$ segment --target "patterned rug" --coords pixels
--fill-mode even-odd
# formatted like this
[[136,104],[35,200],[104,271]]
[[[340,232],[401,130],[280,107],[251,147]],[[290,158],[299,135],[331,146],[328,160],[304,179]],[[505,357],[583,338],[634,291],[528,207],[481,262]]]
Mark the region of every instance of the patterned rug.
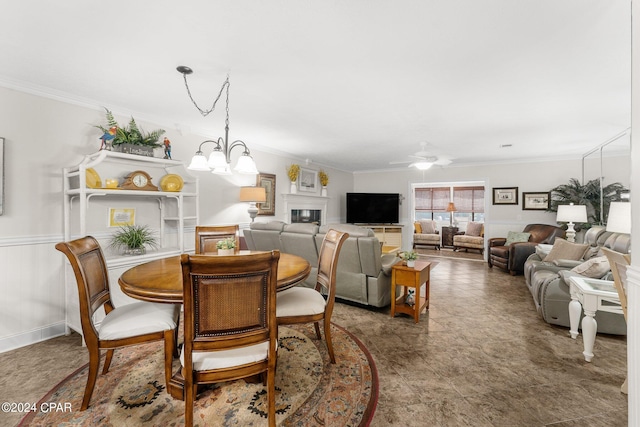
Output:
[[[368,426],[373,416],[378,398],[378,381],[375,363],[365,346],[354,336],[339,326],[332,324],[332,334],[336,363],[331,365],[324,341],[317,340],[312,325],[280,326],[279,337],[278,364],[276,379],[276,399],[277,423],[281,426]],[[108,375],[99,375],[89,408],[83,412],[79,411],[87,376],[87,365],[76,371],[55,387],[38,403],[38,408],[45,402],[58,404],[56,409],[46,412],[40,411],[29,414],[21,421],[20,426],[59,426],[63,425],[86,426],[184,426],[184,402],[174,399],[165,391],[162,342],[116,350]],[[201,426],[266,426],[266,391],[262,383],[246,383],[243,379],[232,382],[210,385],[196,398],[193,424]],[[179,361],[174,361],[174,373],[179,369]]]

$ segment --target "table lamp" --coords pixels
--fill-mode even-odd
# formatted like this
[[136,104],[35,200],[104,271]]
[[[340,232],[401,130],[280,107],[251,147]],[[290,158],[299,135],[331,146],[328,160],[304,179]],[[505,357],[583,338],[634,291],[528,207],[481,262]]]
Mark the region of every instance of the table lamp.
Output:
[[249,207],[248,211],[251,218],[251,222],[253,222],[258,212],[258,207],[257,209],[256,203],[261,203],[266,202],[266,191],[264,187],[246,186],[240,188],[240,202],[249,202]]
[[456,210],[455,204],[453,202],[449,202],[447,207],[446,210],[446,211],[450,213],[450,227],[454,226],[453,225],[453,212],[457,211]]
[[629,234],[631,231],[631,205],[627,202],[611,202],[610,204],[606,227],[606,231],[611,232],[624,233]]
[[566,233],[568,242],[575,242],[575,237],[576,233],[574,227],[574,223],[585,223],[588,221],[586,207],[585,205],[575,205],[571,203],[568,205],[559,205],[557,212],[557,222],[567,222],[568,229]]

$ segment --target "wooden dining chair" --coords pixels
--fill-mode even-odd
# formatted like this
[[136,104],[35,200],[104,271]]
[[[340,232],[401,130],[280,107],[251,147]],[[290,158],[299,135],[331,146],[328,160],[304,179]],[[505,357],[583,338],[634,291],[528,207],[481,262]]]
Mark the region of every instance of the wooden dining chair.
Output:
[[[602,251],[608,259],[614,283],[620,302],[625,320],[627,320],[627,303],[626,284],[627,278],[626,271],[631,262],[630,254],[623,254],[607,248],[601,248]],[[626,378],[621,388],[621,392],[628,395],[628,379]]]
[[[348,233],[329,229],[323,239],[318,261],[318,270],[315,288],[295,287],[277,293],[276,312],[277,320],[279,325],[284,324],[314,323],[316,334],[320,341],[321,337],[319,322],[323,320],[325,338],[331,362],[336,363],[331,339],[330,324],[335,301],[336,277],[339,254],[345,240],[349,237]],[[326,300],[322,293],[323,289],[326,293]]]
[[228,238],[235,238],[236,253],[238,251],[240,246],[239,233],[239,225],[230,225],[228,226],[196,226],[195,234],[196,238],[195,249],[195,254],[216,254],[218,251],[217,246],[217,242]]
[[[89,405],[98,375],[101,349],[107,349],[102,374],[107,374],[116,348],[161,340],[164,341],[165,382],[168,388],[171,377],[171,368],[174,352],[177,356],[176,344],[178,324],[181,306],[176,304],[162,304],[143,302],[129,304],[114,308],[110,297],[108,273],[104,256],[99,244],[95,238],[88,236],[75,240],[56,244],[55,248],[66,255],[74,272],[78,288],[80,308],[80,316],[84,340],[89,353],[89,370],[81,410],[86,410]],[[100,307],[104,307],[106,316],[98,325],[94,324],[93,315]]]
[[277,279],[277,268],[280,255],[279,250],[238,257],[223,257],[182,254],[181,259],[183,279],[184,309],[184,344],[180,358],[184,380],[185,414],[185,426],[193,426],[193,409],[198,384],[203,384],[230,381],[266,373],[268,426],[275,427],[275,377],[277,338],[277,324],[275,314]]

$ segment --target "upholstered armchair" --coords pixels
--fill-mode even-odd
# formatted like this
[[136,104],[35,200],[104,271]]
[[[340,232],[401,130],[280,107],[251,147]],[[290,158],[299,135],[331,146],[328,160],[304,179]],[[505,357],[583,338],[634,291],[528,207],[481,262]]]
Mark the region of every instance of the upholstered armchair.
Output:
[[565,230],[556,226],[544,224],[529,224],[524,228],[523,232],[509,232],[508,238],[490,238],[488,244],[488,264],[491,269],[494,265],[507,271],[512,275],[521,274],[524,270],[524,264],[528,257],[535,252],[535,247],[539,244],[553,244],[556,237],[565,238]]
[[434,246],[435,250],[440,250],[441,241],[439,233],[436,227],[437,225],[435,220],[421,220],[414,223],[413,248],[417,246]]
[[469,222],[465,232],[454,235],[453,240],[454,251],[462,249],[468,250],[469,249],[474,249],[479,250],[482,255],[484,251],[484,224],[479,222]]

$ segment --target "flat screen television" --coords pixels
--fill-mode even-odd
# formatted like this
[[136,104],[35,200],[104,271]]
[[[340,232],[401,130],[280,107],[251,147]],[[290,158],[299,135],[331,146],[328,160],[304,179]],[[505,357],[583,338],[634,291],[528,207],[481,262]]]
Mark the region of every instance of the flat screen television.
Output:
[[382,224],[397,224],[399,221],[399,213],[400,195],[397,193],[346,193],[346,209],[347,223]]

